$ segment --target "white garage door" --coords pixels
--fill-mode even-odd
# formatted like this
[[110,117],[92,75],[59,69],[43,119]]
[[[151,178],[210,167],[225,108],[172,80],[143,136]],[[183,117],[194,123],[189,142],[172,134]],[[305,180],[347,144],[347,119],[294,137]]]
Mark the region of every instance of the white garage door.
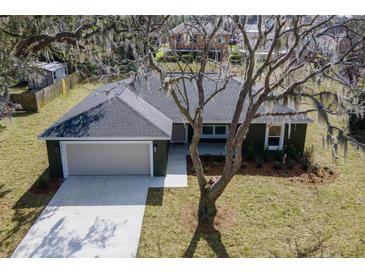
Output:
[[150,175],[150,143],[98,143],[79,143],[75,144],[69,143],[64,144],[66,153],[67,165],[68,175]]

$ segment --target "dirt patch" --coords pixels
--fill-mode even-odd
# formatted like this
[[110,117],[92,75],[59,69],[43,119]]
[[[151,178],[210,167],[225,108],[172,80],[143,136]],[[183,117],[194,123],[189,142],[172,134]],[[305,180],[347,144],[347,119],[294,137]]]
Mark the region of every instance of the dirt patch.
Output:
[[[240,175],[261,176],[280,177],[289,179],[291,182],[295,182],[313,184],[326,184],[334,182],[339,174],[333,170],[325,166],[323,167],[318,167],[316,172],[312,172],[310,173],[302,168],[302,164],[299,162],[295,162],[293,166],[289,169],[284,165],[279,169],[275,169],[273,166],[273,161],[263,162],[261,167],[257,167],[256,163],[252,161],[243,162],[242,166],[238,173]],[[205,175],[210,176],[218,176],[223,172],[224,156],[201,156]],[[190,156],[187,156],[187,165],[188,175],[195,175],[195,173]]]
[[37,183],[33,185],[30,189],[30,192],[34,194],[45,194],[54,193],[58,190],[64,180],[57,178],[51,178],[45,183]]
[[[214,228],[218,231],[223,231],[228,229],[234,224],[235,220],[235,216],[234,211],[232,207],[226,204],[218,204],[217,207],[218,211],[217,215],[215,219]],[[198,225],[198,217],[197,215],[198,211],[198,207],[197,203],[192,202],[182,208],[181,213],[181,221],[183,225],[191,231],[194,232]]]

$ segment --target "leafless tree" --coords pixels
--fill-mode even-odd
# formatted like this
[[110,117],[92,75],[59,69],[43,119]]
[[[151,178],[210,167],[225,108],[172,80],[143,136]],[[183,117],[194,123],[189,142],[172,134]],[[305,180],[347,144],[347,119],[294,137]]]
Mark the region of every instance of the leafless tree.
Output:
[[[348,142],[363,149],[365,146],[347,135],[346,128],[342,128],[331,123],[330,115],[341,115],[345,117],[350,113],[364,114],[364,106],[358,103],[359,93],[356,93],[348,86],[341,91],[325,90],[320,91],[313,87],[309,88],[306,84],[320,81],[325,76],[334,76],[344,64],[350,62],[349,57],[362,43],[361,39],[353,44],[343,52],[337,52],[331,56],[325,56],[319,61],[310,57],[309,53],[320,53],[319,48],[313,47],[317,39],[330,34],[335,16],[320,17],[315,15],[311,20],[304,21],[302,16],[259,16],[257,21],[258,37],[253,42],[246,31],[247,16],[217,16],[180,18],[186,27],[185,32],[196,30],[203,36],[204,47],[200,50],[197,67],[177,59],[178,75],[172,76],[166,65],[156,62],[150,41],[151,28],[155,17],[148,16],[142,18],[130,17],[129,21],[136,34],[136,45],[143,41],[142,51],[135,46],[135,56],[140,69],[134,74],[138,77],[151,70],[160,76],[161,87],[169,93],[183,116],[192,128],[193,132],[190,149],[192,161],[199,185],[200,195],[198,214],[200,224],[212,226],[217,213],[216,202],[241,166],[242,158],[242,146],[251,123],[254,119],[262,116],[273,117],[281,115],[293,115],[293,113],[273,113],[270,109],[271,103],[290,98],[298,104],[307,105],[305,109],[299,108],[295,114],[304,114],[316,111],[327,129],[327,141],[333,145],[333,153],[337,158],[337,147]],[[226,143],[225,160],[222,174],[214,181],[205,176],[199,152],[199,144],[204,121],[203,114],[206,105],[218,94],[223,91],[230,78],[239,75],[243,80],[230,126]],[[224,25],[229,25],[238,31],[248,52],[241,69],[233,73],[232,67],[228,60],[217,62],[209,58],[209,52],[217,33]],[[198,96],[198,105],[192,107],[184,85],[186,81],[194,82]],[[203,82],[208,78],[217,82],[215,91],[206,91]],[[257,59],[257,54],[263,46],[269,49],[261,63]],[[349,28],[349,24],[365,18],[350,18],[338,24]],[[214,78],[206,73],[213,62],[216,74]],[[243,121],[240,120],[244,104],[248,101],[249,105]],[[261,105],[269,106],[266,113],[258,112]],[[168,36],[169,30],[161,26],[160,32]],[[207,23],[214,26],[207,28]],[[164,40],[169,41],[169,36]]]

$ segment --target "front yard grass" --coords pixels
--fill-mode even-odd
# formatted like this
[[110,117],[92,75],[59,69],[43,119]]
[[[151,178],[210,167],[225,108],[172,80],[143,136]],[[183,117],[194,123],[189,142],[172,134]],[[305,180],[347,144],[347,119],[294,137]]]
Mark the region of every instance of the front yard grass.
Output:
[[318,122],[309,125],[306,146],[314,145],[318,162],[335,170],[339,175],[336,180],[328,184],[316,184],[293,182],[283,177],[244,175],[236,175],[218,201],[218,205],[225,206],[232,209],[234,223],[218,233],[207,235],[196,233],[182,222],[183,209],[190,204],[197,204],[199,196],[197,182],[195,176],[188,176],[188,188],[150,189],[144,218],[138,253],[138,257],[268,257],[365,257],[365,161],[356,150],[350,147],[347,159],[333,162],[329,149],[323,149]]
[[0,122],[0,257],[6,257],[10,256],[23,237],[54,193],[54,191],[41,194],[34,194],[28,190],[33,184],[48,180],[48,163],[45,142],[37,139],[38,135],[93,90],[97,86],[94,84],[80,84],[75,87],[66,94],[57,98],[44,107],[39,113],[17,113],[10,121],[5,119]]

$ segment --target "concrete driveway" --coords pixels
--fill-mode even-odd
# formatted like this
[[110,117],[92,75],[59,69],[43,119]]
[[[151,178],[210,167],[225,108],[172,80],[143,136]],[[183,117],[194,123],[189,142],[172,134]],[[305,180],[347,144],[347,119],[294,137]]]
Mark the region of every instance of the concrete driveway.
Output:
[[14,252],[12,257],[105,257],[135,257],[137,250],[144,212],[149,183],[148,177],[140,176],[75,176],[67,179],[32,227]]
[[187,187],[186,159],[187,150],[185,146],[171,146],[169,151],[167,173],[166,177],[128,176],[71,176],[65,181],[16,249],[11,257],[60,257],[64,258],[71,257],[135,257],[137,252],[139,239],[142,225],[147,194],[150,187]]

